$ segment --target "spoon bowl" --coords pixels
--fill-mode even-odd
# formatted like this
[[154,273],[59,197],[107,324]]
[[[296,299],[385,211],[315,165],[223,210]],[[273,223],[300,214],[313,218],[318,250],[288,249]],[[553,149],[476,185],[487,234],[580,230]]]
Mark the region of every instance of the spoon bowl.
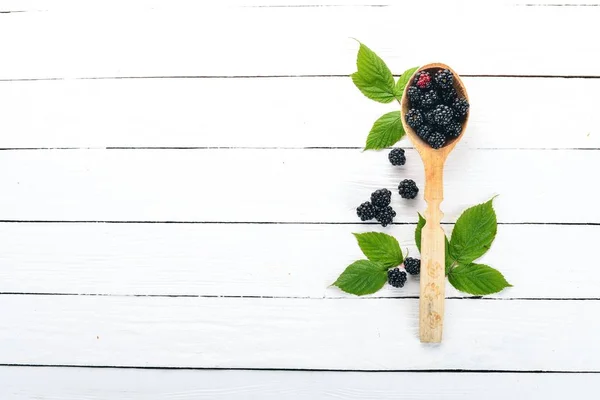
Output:
[[[459,136],[449,141],[441,149],[434,149],[428,145],[425,141],[418,136],[415,130],[406,123],[405,115],[410,108],[409,101],[406,89],[400,101],[402,123],[407,135],[423,159],[424,154],[429,153],[433,153],[437,157],[446,156],[453,150],[457,143],[461,140],[466,129],[469,117],[469,112],[466,116]],[[449,70],[454,75],[454,88],[459,96],[469,100],[465,86],[457,73],[448,66],[442,63],[432,63],[423,66],[414,72],[406,86],[407,88],[413,84],[414,79],[418,72],[425,70],[430,71],[434,73],[440,70],[445,69]]]
[[[442,339],[445,291],[445,265],[446,241],[444,232],[440,224],[443,214],[439,206],[443,200],[443,169],[448,156],[464,135],[469,117],[469,110],[465,117],[459,137],[449,140],[442,148],[435,149],[418,136],[414,129],[406,123],[406,114],[410,108],[406,89],[400,101],[401,109],[401,120],[407,135],[420,155],[424,165],[425,173],[425,184],[424,197],[427,203],[427,208],[424,213],[426,223],[422,230],[421,243],[420,301],[419,310],[419,332],[421,342],[432,343],[439,343]],[[416,75],[420,71],[426,70],[434,73],[442,69],[447,69],[453,73],[453,85],[459,96],[468,99],[466,89],[458,74],[445,64],[439,63],[426,64],[417,70],[410,79],[406,87],[412,85]]]

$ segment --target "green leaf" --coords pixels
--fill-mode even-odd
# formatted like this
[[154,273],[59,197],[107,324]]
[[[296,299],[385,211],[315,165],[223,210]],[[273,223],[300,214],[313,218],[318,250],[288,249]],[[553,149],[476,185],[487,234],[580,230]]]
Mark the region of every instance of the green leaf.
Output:
[[404,136],[405,132],[401,122],[400,111],[394,111],[385,114],[375,122],[367,138],[365,150],[376,149],[382,149],[391,146],[401,139]]
[[375,232],[368,232],[360,234],[354,233],[359,246],[366,257],[371,261],[377,262],[388,268],[394,267],[400,265],[404,260],[402,252],[398,242],[394,237],[383,233]]
[[[426,222],[426,221],[422,215],[418,213],[419,218],[415,232],[415,243],[420,253],[421,250],[421,242],[422,230]],[[450,255],[449,250],[449,242],[446,236],[445,239],[445,273],[447,276],[455,261]]]
[[468,265],[460,265],[452,269],[448,277],[449,281],[457,290],[474,295],[484,295],[496,293],[507,287],[513,286],[508,283],[502,274],[494,268],[481,264],[470,264]]
[[483,255],[490,247],[496,235],[497,229],[497,222],[495,213],[492,204],[493,198],[487,202],[470,208],[464,211],[457,221],[453,230],[450,242],[450,253],[455,260],[460,264],[467,265]]
[[445,275],[448,275],[452,269],[455,262],[456,262],[452,257],[450,254],[449,249],[450,244],[449,243],[447,236],[445,238]]
[[415,243],[420,253],[421,249],[421,240],[422,230],[426,222],[426,221],[423,216],[419,213],[418,214],[419,218],[415,232]]
[[408,82],[412,76],[419,67],[415,67],[407,70],[399,77],[397,82],[396,83],[394,93],[397,100],[400,101],[406,86]]
[[389,103],[394,100],[394,79],[389,69],[382,59],[365,45],[359,42],[360,46],[357,57],[357,69],[359,70],[351,75],[353,82],[362,93],[367,97],[373,100],[383,103]]
[[361,296],[362,295],[371,294],[376,292],[383,287],[387,280],[387,268],[382,264],[367,260],[359,260],[349,265],[333,284],[345,292]]

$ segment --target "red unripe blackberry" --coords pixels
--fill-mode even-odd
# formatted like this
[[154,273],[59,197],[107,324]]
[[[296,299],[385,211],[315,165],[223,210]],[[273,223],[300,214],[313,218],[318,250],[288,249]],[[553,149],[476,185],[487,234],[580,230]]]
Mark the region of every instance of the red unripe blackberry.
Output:
[[426,71],[419,71],[415,77],[416,86],[420,89],[425,90],[432,88],[432,79],[430,74]]

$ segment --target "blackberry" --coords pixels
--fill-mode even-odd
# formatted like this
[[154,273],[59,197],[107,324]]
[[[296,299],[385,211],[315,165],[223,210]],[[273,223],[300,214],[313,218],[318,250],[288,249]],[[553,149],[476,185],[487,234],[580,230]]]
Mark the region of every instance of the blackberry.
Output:
[[404,179],[406,180],[401,181],[398,187],[399,193],[402,198],[409,199],[414,199],[417,195],[419,191],[419,190],[416,184],[413,180],[409,179]]
[[445,105],[438,105],[433,111],[433,119],[436,125],[445,126],[451,123],[453,119],[453,112],[451,108]]
[[449,89],[454,86],[453,85],[453,80],[454,78],[452,72],[451,73],[448,69],[444,69],[437,72],[434,77],[434,80],[437,86],[442,89]]
[[459,118],[463,118],[467,113],[469,108],[469,104],[467,100],[464,98],[456,98],[452,105],[454,110],[455,115]]
[[407,278],[407,276],[406,272],[402,271],[398,268],[397,267],[395,268],[389,269],[387,273],[388,275],[388,283],[392,286],[398,288],[399,288],[403,287],[406,282]]
[[417,129],[423,124],[423,117],[422,112],[416,109],[411,109],[407,112],[406,117],[406,121],[410,127],[411,127],[416,130]]
[[391,200],[391,193],[392,192],[387,189],[381,189],[377,190],[371,194],[371,203],[376,207],[381,208],[385,207],[389,205]]
[[404,265],[406,272],[407,272],[412,275],[419,275],[420,273],[420,260],[415,258],[407,257],[404,261]]
[[435,124],[433,111],[429,111],[425,113],[424,114],[424,121],[426,124],[433,125]]
[[421,94],[419,90],[416,86],[410,86],[407,90],[407,94],[410,104],[412,107],[416,107],[420,104]]
[[433,128],[429,125],[423,125],[417,130],[417,134],[422,140],[427,141],[429,137],[433,131]]
[[433,90],[430,90],[422,95],[421,98],[421,107],[425,109],[430,109],[434,107],[438,102],[439,101],[437,92]]
[[370,202],[364,202],[356,209],[358,217],[363,221],[371,220],[376,217],[377,211],[377,210],[375,206]]
[[447,124],[446,128],[445,132],[448,138],[455,138],[459,136],[462,128],[461,122],[453,121],[448,125]]
[[455,101],[458,96],[458,95],[455,88],[453,87],[447,90],[441,90],[439,94],[441,99],[443,103],[450,105]]
[[399,148],[395,148],[389,153],[388,158],[391,164],[395,166],[400,166],[404,165],[406,161],[405,152],[403,149]]
[[375,218],[383,227],[385,227],[393,222],[393,218],[396,216],[396,212],[393,210],[391,206],[385,206],[387,207],[379,208],[377,210],[377,214]]
[[439,131],[435,131],[428,137],[427,141],[430,146],[435,149],[438,149],[444,146],[446,141],[445,135],[439,132]]
[[427,90],[433,87],[431,75],[426,71],[421,71],[416,74],[414,81],[416,85],[419,89],[426,90]]

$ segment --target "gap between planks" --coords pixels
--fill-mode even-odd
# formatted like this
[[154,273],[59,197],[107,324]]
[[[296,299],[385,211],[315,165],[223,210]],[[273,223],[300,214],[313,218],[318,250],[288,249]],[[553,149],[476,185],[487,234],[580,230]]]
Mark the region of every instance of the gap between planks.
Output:
[[373,373],[377,374],[394,373],[413,373],[417,374],[426,373],[459,374],[570,374],[600,374],[600,370],[583,370],[579,371],[567,370],[543,370],[489,369],[404,369],[388,370],[366,369],[332,369],[310,368],[262,368],[208,367],[164,366],[138,366],[116,365],[95,365],[73,364],[40,364],[10,363],[0,363],[0,367],[31,368],[60,368],[83,369],[106,369],[129,370],[168,370],[195,371],[254,371],[307,372],[357,373]]
[[[104,150],[108,151],[115,150],[208,150],[362,150],[364,147],[350,146],[341,146],[337,147],[327,146],[308,146],[296,147],[290,146],[272,147],[256,146],[258,147],[246,146],[188,146],[161,146],[151,147],[147,146],[133,147],[116,147],[21,147],[0,148],[0,151],[53,151],[58,150],[62,151],[67,150]],[[585,148],[581,147],[565,148],[552,147],[548,148],[513,147],[503,148],[505,147],[487,148],[482,147],[480,148],[471,148],[468,150],[499,151],[515,151],[522,150],[545,151],[598,151],[600,148]],[[414,150],[413,146],[394,146],[410,150]],[[381,149],[383,151],[392,149],[392,147]]]
[[[244,295],[237,296],[227,295],[205,295],[183,294],[121,294],[99,293],[55,293],[13,292],[0,292],[0,296],[75,296],[98,297],[126,297],[155,298],[211,298],[234,299],[284,299],[321,300],[354,300],[358,299],[365,300],[412,300],[419,299],[419,296],[388,296],[350,297],[321,297],[299,296],[276,296]],[[446,300],[479,300],[522,301],[599,301],[600,298],[591,297],[577,298],[541,297],[534,298],[532,297],[493,297],[471,296],[447,296]]]
[[[48,81],[67,81],[90,80],[135,80],[146,79],[150,80],[157,79],[274,79],[297,78],[310,78],[308,79],[323,78],[329,79],[336,78],[349,78],[351,75],[343,74],[278,74],[276,75],[176,75],[154,76],[150,75],[146,76],[110,76],[88,77],[84,76],[78,77],[51,77],[29,78],[1,78],[0,82],[25,82]],[[534,74],[458,74],[463,78],[494,78],[549,79],[599,79],[600,75],[558,75],[542,74],[538,75]],[[395,79],[399,77],[399,74],[394,74]]]

